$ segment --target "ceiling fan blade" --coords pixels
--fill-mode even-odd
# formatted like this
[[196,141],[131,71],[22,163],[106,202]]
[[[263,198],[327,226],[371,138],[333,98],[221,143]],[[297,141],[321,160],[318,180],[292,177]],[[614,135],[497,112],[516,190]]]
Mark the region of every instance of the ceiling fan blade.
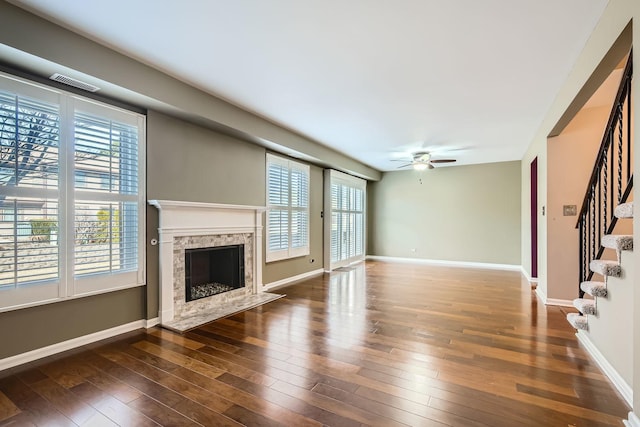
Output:
[[406,163],[406,164],[398,166],[397,169],[399,169],[407,167],[412,165],[412,163]]
[[434,169],[435,167],[430,161],[428,164],[428,169]]
[[456,162],[456,160],[454,159],[433,159],[435,160],[430,160],[431,163],[447,163]]

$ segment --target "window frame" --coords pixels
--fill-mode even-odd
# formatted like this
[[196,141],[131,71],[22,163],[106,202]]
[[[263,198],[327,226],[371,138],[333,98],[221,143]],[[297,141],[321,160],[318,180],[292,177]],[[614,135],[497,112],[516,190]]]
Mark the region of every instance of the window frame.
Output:
[[[74,93],[52,87],[0,71],[0,91],[14,94],[18,97],[56,104],[58,110],[59,130],[57,143],[58,157],[57,187],[40,187],[0,186],[0,192],[9,197],[34,197],[40,199],[54,200],[57,204],[57,278],[45,281],[37,282],[14,283],[13,287],[0,288],[0,312],[7,311],[146,285],[146,236],[145,223],[146,201],[146,115],[132,111]],[[135,243],[137,268],[121,272],[113,270],[108,272],[85,275],[76,275],[74,270],[75,230],[74,225],[75,203],[87,201],[90,196],[92,202],[121,202],[121,191],[92,191],[76,186],[74,161],[76,116],[78,112],[96,114],[106,120],[125,124],[137,128],[137,194],[127,194],[129,201],[137,206]],[[113,245],[113,236],[109,234],[109,242]],[[15,215],[21,214],[16,210]]]
[[[265,244],[265,261],[266,263],[305,256],[310,254],[310,165],[269,153],[266,153],[266,181],[265,185],[266,189],[266,211],[265,215],[266,219],[265,224],[266,233]],[[286,169],[288,177],[286,181],[287,189],[287,201],[286,205],[282,203],[278,204],[270,202],[270,165],[275,165]],[[270,250],[272,234],[270,228],[270,212],[276,210],[287,212],[286,224],[287,234],[287,238],[286,247],[278,250]],[[294,206],[292,198],[292,171],[302,172],[306,179],[306,206]],[[306,226],[304,238],[305,244],[301,246],[293,247],[294,235],[292,230],[293,216],[294,213],[303,213]],[[284,228],[281,221],[279,228]],[[280,194],[284,190],[280,188]]]

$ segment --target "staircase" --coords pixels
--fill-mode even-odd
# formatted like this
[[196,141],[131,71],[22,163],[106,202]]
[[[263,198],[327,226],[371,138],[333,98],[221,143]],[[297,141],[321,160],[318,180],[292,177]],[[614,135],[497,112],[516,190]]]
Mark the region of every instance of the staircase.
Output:
[[[589,268],[592,273],[599,275],[603,277],[603,281],[592,281],[590,280],[581,282],[580,288],[583,293],[590,296],[592,298],[578,298],[573,301],[573,305],[581,313],[569,313],[566,318],[575,329],[589,331],[589,316],[598,316],[598,298],[609,298],[609,291],[608,286],[610,277],[620,278],[623,274],[622,257],[622,251],[633,251],[633,235],[621,235],[609,234],[602,237],[601,244],[604,249],[614,250],[616,253],[616,260],[594,259],[589,264]],[[617,219],[629,219],[633,218],[633,202],[619,205],[615,208],[614,215]],[[615,292],[614,288],[611,292]]]
[[[623,274],[622,253],[633,249],[633,236],[613,234],[620,229],[618,219],[633,218],[633,203],[626,203],[630,197],[633,186],[633,156],[631,118],[632,53],[630,52],[607,123],[586,190],[576,226],[579,231],[579,278],[578,297],[573,303],[580,313],[569,313],[566,318],[575,329],[589,331],[589,317],[598,316],[598,299],[609,298],[609,282],[611,278],[618,278]],[[615,250],[616,256],[615,260],[607,260],[606,249]],[[602,276],[603,281],[592,280],[594,274]]]
[[630,55],[628,59],[586,190],[576,226],[579,235],[578,296],[572,303],[579,312],[567,314],[567,321],[577,330],[577,338],[622,395],[629,405],[633,407],[633,385],[634,357],[629,344],[633,342],[634,306],[633,278],[634,272],[632,224],[629,219],[633,218],[633,201],[630,201],[633,187],[633,164],[631,94],[632,68]]

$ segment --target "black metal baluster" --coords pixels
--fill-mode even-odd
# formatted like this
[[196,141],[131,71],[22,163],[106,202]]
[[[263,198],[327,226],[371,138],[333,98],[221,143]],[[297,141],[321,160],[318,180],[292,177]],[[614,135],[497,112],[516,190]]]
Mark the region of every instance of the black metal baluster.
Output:
[[631,74],[629,74],[629,78],[627,80],[627,119],[629,122],[629,126],[627,126],[627,182],[631,182]]
[[595,258],[595,244],[596,226],[596,222],[595,199],[595,185],[592,191],[594,196],[591,201],[591,210],[592,208],[591,217],[591,237],[590,241],[591,249],[591,256],[589,262]]
[[[603,155],[602,179],[600,180],[602,183],[602,192],[600,195],[601,200],[600,201],[599,206],[602,206],[602,214],[600,226],[599,228],[600,232],[600,236],[604,234],[606,233],[607,221],[607,202],[608,180],[608,152],[610,147],[612,147],[612,144],[608,144],[610,145],[604,150]],[[600,237],[599,244],[601,241],[601,237]]]
[[[616,206],[627,201],[632,189],[633,181],[633,175],[631,153],[632,148],[631,109],[631,86],[632,72],[630,56],[625,67],[624,75],[617,93],[606,127],[578,217],[576,226],[579,230],[579,274],[580,282],[591,280],[593,273],[589,268],[591,261],[599,258],[605,250],[601,246],[603,236],[612,232],[617,221],[613,214]],[[579,296],[583,297],[584,293],[579,287]],[[625,102],[627,103],[625,120]],[[626,177],[624,169],[626,165]]]
[[[619,152],[618,159],[618,169],[619,167],[618,176],[618,183],[617,204],[620,204],[622,197],[622,156],[623,134],[623,105],[620,105],[618,116],[618,148]],[[630,155],[628,151],[627,156]]]
[[579,247],[579,279],[578,290],[579,298],[583,298],[584,293],[579,285],[584,281],[585,273],[584,275],[585,269],[585,264],[584,253],[585,241],[584,218],[583,214],[579,227],[580,244]]

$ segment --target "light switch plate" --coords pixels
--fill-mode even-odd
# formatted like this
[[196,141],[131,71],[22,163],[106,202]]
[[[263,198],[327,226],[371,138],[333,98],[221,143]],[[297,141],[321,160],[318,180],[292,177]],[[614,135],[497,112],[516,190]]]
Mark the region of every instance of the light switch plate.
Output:
[[577,206],[575,205],[564,205],[563,208],[563,216],[576,216],[577,214]]

